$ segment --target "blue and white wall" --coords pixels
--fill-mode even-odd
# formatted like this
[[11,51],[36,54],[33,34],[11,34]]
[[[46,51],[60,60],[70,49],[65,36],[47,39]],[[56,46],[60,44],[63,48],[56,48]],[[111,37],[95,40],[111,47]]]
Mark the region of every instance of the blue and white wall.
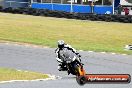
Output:
[[[60,4],[52,3],[54,4],[48,3],[32,3],[31,7],[32,5],[32,8],[43,9],[55,10],[62,11],[71,12],[71,9],[72,9],[72,12],[83,13],[91,13],[91,7],[88,5],[81,5],[73,4],[72,7],[71,6],[70,4]],[[105,14],[107,12],[113,13],[113,7],[111,6],[94,6],[94,13],[101,14]]]

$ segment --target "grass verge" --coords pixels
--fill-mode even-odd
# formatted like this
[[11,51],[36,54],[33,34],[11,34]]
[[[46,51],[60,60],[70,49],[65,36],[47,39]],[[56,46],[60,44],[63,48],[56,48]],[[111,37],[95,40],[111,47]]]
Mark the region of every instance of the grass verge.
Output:
[[130,44],[132,44],[132,24],[128,23],[105,22],[87,21],[76,20],[59,18],[43,17],[34,16],[24,15],[12,14],[4,13],[0,13],[0,40],[14,41],[19,42],[23,42],[52,47],[56,47],[56,41],[60,39],[62,39],[66,41],[67,43],[71,44],[74,48],[84,50],[102,51],[109,52],[121,53],[132,54],[132,51],[128,51],[124,50],[125,45]]
[[14,69],[0,68],[0,81],[4,81],[17,80],[29,80],[42,79],[49,78],[49,76],[45,74],[38,73],[34,72],[20,71],[18,71]]

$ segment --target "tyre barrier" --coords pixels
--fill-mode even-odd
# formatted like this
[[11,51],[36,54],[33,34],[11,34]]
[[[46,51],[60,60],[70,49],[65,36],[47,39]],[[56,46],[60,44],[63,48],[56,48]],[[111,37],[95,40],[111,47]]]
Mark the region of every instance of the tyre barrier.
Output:
[[0,8],[0,13],[2,11],[3,7],[1,5]]
[[26,8],[11,8],[13,7],[4,8],[0,7],[0,12],[10,13],[17,14],[33,15],[34,16],[44,16],[51,17],[62,18],[73,19],[84,20],[99,21],[114,22],[130,23],[132,23],[132,15],[124,16],[126,15],[110,15],[106,14],[108,15],[104,14],[105,15],[100,14],[96,14],[80,13],[72,13],[61,11],[55,11],[54,9],[54,11],[46,9],[42,9]]

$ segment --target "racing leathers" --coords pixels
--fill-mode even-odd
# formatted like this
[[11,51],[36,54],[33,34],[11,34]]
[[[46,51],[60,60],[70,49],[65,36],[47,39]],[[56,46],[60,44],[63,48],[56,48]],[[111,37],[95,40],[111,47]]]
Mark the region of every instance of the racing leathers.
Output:
[[64,47],[62,48],[57,48],[55,51],[55,52],[57,56],[56,58],[59,63],[58,68],[59,71],[66,71],[67,69],[65,65],[65,61],[64,63],[63,60],[59,57],[61,57],[59,53],[59,52],[65,48],[72,51],[74,53],[78,56],[77,62],[78,61],[80,64],[81,62],[81,58],[80,60],[81,55],[73,48],[69,45],[68,44],[64,44]]

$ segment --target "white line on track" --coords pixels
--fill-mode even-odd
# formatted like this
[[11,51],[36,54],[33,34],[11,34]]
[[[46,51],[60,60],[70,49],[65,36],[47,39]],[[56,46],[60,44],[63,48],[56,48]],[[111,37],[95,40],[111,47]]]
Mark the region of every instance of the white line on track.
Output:
[[59,78],[61,77],[56,77],[55,75],[51,75],[47,74],[49,77],[50,78],[42,79],[30,80],[14,80],[4,81],[0,81],[0,84],[5,83],[20,82],[28,82],[41,81],[54,80]]

